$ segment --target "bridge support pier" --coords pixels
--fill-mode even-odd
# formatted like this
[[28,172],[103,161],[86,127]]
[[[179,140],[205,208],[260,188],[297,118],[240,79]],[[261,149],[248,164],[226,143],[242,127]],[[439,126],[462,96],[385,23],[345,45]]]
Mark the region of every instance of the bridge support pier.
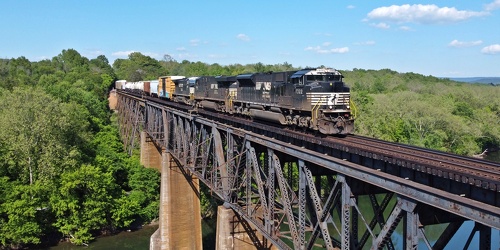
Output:
[[216,249],[220,250],[227,249],[243,250],[264,249],[277,249],[271,244],[253,227],[230,208],[226,208],[225,206],[219,206],[217,212],[217,224]]
[[148,135],[146,131],[142,131],[140,134],[140,138],[141,142],[140,147],[140,161],[142,165],[149,168],[153,168],[157,169],[161,172],[162,162],[162,157],[161,153]]
[[[160,211],[159,228],[151,237],[150,246],[150,250],[163,249],[161,250],[178,249],[202,249],[201,213],[200,208],[199,191],[199,180],[191,176],[185,176],[177,164],[171,156],[164,148],[161,153],[162,162],[161,171]],[[194,187],[197,191],[192,191]],[[187,181],[186,178],[192,178]]]

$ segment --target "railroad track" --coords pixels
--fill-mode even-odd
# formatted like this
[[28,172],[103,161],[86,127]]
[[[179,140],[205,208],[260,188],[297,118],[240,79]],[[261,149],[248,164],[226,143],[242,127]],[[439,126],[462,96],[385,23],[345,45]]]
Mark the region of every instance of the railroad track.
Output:
[[[500,163],[497,163],[479,159],[452,154],[435,150],[428,149],[402,144],[394,143],[366,137],[358,136],[350,136],[342,141],[343,143],[375,153],[384,155],[384,157],[401,160],[399,165],[403,165],[403,162],[417,164],[424,167],[423,172],[459,181],[473,185],[498,191],[500,187]],[[415,167],[413,166],[402,166],[405,167]]]
[[407,154],[411,156],[418,152],[418,157],[424,159],[428,162],[440,162],[439,165],[444,166],[445,164],[456,165],[461,167],[470,169],[472,171],[478,171],[477,175],[489,175],[496,176],[496,180],[500,182],[500,163],[497,163],[481,159],[463,156],[430,149],[422,148],[404,144],[389,142],[367,137],[352,135],[354,136],[349,137],[350,141],[355,141],[359,144],[367,142],[374,142],[370,145],[375,145],[379,148],[394,149],[391,151],[398,151],[396,152]]
[[[258,123],[257,125],[253,122],[243,118],[233,117],[228,118],[224,115],[207,111],[203,111],[204,116],[214,118],[223,123],[231,123],[232,126],[239,127],[261,134],[268,135],[289,142],[287,138],[290,137],[296,139],[295,144],[306,141],[316,145],[320,145],[351,153],[359,154],[380,160],[387,161],[399,166],[418,170],[419,171],[488,189],[500,192],[500,164],[488,161],[413,146],[382,141],[371,138],[352,135],[344,137],[324,136],[319,136],[311,132],[288,129],[273,125]],[[315,146],[307,145],[298,145],[315,151]]]

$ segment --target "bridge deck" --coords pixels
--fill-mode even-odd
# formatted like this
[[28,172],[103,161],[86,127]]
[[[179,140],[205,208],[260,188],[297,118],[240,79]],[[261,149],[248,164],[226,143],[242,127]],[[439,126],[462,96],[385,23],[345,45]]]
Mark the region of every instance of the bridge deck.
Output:
[[[419,240],[425,240],[423,226],[438,223],[450,223],[435,247],[445,246],[455,228],[466,219],[478,222],[475,231],[479,231],[484,239],[491,239],[491,228],[500,229],[500,201],[498,175],[498,165],[429,151],[420,151],[409,156],[403,153],[409,147],[400,145],[398,152],[381,142],[371,142],[370,147],[349,138],[320,138],[249,121],[199,110],[195,114],[187,107],[172,103],[160,102],[119,93],[118,107],[122,134],[125,143],[129,148],[134,146],[134,138],[144,129],[159,148],[164,148],[189,175],[197,177],[201,181],[230,208],[247,221],[278,248],[312,248],[317,245],[329,248],[340,247],[344,249],[361,248],[368,244],[375,248],[392,247],[391,236],[400,221],[405,221],[404,232],[407,246],[416,246]],[[364,211],[357,206],[357,198],[369,195],[372,207],[371,212]],[[477,164],[490,168],[487,173],[479,171]],[[382,149],[378,151],[372,150],[378,143]],[[487,241],[480,248],[489,246]],[[364,143],[368,141],[355,137]],[[262,208],[258,214],[256,207]]]

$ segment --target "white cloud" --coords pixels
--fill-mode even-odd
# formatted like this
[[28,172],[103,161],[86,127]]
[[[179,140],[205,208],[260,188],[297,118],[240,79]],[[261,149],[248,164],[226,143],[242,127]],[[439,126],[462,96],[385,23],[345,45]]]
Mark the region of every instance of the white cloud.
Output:
[[483,48],[481,51],[482,53],[487,54],[500,54],[500,44],[494,44]]
[[126,57],[130,54],[138,51],[131,50],[129,51],[121,51],[113,52],[112,55],[118,57]]
[[325,48],[321,46],[310,46],[303,49],[306,51],[313,51],[319,54],[341,54],[349,52],[349,48],[348,47],[336,48],[330,48],[332,49]]
[[364,45],[368,46],[370,45],[374,45],[377,43],[374,41],[371,40],[367,41],[355,43],[357,45]]
[[200,40],[198,39],[191,39],[189,42],[191,46],[195,46],[194,47],[199,45],[200,44]]
[[243,34],[239,34],[235,37],[238,39],[244,41],[250,41],[250,39],[247,35]]
[[178,58],[182,60],[192,60],[196,58],[198,58],[198,56],[194,54],[186,53],[180,53],[177,55],[177,59]]
[[439,7],[433,4],[428,5],[416,4],[411,5],[407,4],[402,5],[393,5],[386,7],[380,7],[373,10],[367,14],[368,19],[380,20],[399,23],[408,23],[408,22],[424,24],[445,23],[452,23],[461,21],[476,17],[488,15],[488,12],[479,12],[463,10],[458,10],[454,7]]
[[345,53],[349,52],[349,48],[347,47],[344,47],[340,48],[334,48],[326,51],[326,53]]
[[305,50],[308,51],[313,51],[321,49],[321,47],[319,46],[314,47],[310,46],[308,47],[306,47]]
[[52,57],[42,56],[38,56],[40,57],[36,57],[35,60],[35,61],[48,60],[46,59],[50,60],[51,58]]
[[179,47],[175,49],[178,51],[186,51],[186,48],[184,47]]
[[408,31],[412,31],[412,28],[408,26],[401,26],[400,25],[399,30]]
[[331,45],[331,42],[325,42],[321,45],[327,47]]
[[156,59],[160,58],[160,55],[158,53],[150,52],[143,52],[142,54],[146,56],[148,56],[152,58],[156,58]]
[[453,47],[461,48],[466,47],[476,46],[482,44],[482,41],[480,40],[468,42],[459,41],[455,39],[456,40],[451,41],[448,45],[448,46]]
[[389,29],[390,27],[391,26],[383,22],[379,23],[373,23],[369,25],[372,26],[376,28],[383,29]]
[[161,58],[162,55],[158,54],[159,53],[149,52],[143,52],[132,50],[128,51],[120,51],[114,52],[113,51],[112,56],[119,57],[128,57],[129,55],[129,54],[137,52],[141,53],[143,55],[158,59]]
[[486,5],[485,6],[485,10],[488,11],[492,11],[498,9],[500,9],[500,0],[497,0],[493,1],[493,2]]
[[353,5],[349,5],[348,4],[347,9],[353,9],[356,7]]
[[105,53],[102,51],[98,49],[87,49],[86,52],[86,54],[90,55],[92,57],[96,57],[100,55],[104,55]]
[[215,59],[223,59],[228,57],[227,55],[219,54],[210,54],[209,53],[208,58]]

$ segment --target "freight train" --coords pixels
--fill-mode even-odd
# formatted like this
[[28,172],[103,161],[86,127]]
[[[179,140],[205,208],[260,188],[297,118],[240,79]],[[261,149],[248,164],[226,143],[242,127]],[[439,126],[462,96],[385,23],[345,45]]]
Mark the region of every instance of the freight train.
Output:
[[195,77],[173,76],[163,76],[155,80],[135,82],[128,82],[124,80],[116,81],[115,87],[122,90],[139,93],[176,102],[187,104],[199,109],[207,109],[228,114],[245,116],[257,120],[262,120],[305,129],[316,130],[323,134],[330,135],[336,134],[341,135],[351,134],[354,129],[354,107],[351,101],[349,88],[343,81],[343,76],[339,71],[329,68],[309,68],[296,71],[257,73],[242,74],[234,76],[205,76]]

